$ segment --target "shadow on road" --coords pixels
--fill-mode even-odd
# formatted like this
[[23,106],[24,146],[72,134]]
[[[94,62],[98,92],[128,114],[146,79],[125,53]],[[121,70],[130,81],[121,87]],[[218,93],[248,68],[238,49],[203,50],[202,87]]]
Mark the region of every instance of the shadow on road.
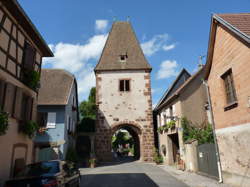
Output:
[[130,156],[122,156],[124,157],[114,158],[115,159],[111,162],[103,162],[99,163],[97,167],[111,166],[118,165],[126,163],[129,163],[137,161],[134,157]]
[[81,179],[81,187],[89,186],[94,187],[129,187],[158,187],[158,185],[149,177],[146,174],[142,173],[116,173],[114,174],[93,174],[83,175]]

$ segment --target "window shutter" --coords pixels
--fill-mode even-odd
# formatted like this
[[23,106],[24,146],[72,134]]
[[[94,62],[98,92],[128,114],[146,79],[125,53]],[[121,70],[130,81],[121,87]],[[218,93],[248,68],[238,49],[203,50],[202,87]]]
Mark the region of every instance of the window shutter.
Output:
[[8,113],[9,113],[10,117],[11,115],[12,117],[13,109],[15,94],[15,86],[10,83],[7,83],[6,85],[5,94],[6,98],[5,96],[4,107],[4,111]]
[[23,64],[25,68],[32,70],[34,66],[35,58],[35,50],[30,44],[26,42],[25,45],[24,60]]
[[50,112],[48,113],[47,124],[47,128],[55,128],[56,126],[56,113],[52,113]]
[[129,86],[130,81],[129,80],[125,80],[125,91],[130,91],[130,84]]
[[27,104],[26,117],[25,117],[27,121],[31,120],[32,118],[33,104],[33,98],[32,97],[28,97],[27,100]]
[[4,100],[5,86],[5,81],[1,80],[0,81],[0,109],[3,109]]
[[14,107],[15,105],[13,116],[17,119],[21,119],[21,115],[22,101],[22,94],[23,96],[22,89],[18,87],[16,88],[15,103]]
[[119,83],[120,91],[124,91],[124,80],[120,80]]

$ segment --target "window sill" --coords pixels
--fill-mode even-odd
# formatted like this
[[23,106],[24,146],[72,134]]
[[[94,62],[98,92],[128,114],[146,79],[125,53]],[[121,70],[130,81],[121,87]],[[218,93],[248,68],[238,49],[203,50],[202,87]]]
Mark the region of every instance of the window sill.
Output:
[[238,102],[236,101],[234,102],[233,102],[224,107],[224,111],[227,111],[237,107],[238,106]]

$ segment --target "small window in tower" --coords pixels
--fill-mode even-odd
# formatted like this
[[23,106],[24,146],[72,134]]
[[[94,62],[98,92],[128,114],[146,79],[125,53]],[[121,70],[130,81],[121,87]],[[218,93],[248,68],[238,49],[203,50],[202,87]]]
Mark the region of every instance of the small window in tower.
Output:
[[130,91],[130,80],[120,80],[119,83],[119,91],[123,92],[127,91],[126,92]]
[[125,55],[120,55],[120,62],[125,62],[128,57],[126,53]]

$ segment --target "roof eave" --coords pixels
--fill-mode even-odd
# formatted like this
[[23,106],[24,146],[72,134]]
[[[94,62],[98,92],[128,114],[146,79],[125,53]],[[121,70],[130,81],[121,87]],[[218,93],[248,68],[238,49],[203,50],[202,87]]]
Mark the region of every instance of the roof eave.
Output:
[[250,43],[250,37],[246,34],[238,29],[228,22],[226,21],[218,15],[216,13],[215,15],[214,13],[213,18],[225,26],[229,29],[235,34],[239,36],[239,37],[243,39],[247,42]]

